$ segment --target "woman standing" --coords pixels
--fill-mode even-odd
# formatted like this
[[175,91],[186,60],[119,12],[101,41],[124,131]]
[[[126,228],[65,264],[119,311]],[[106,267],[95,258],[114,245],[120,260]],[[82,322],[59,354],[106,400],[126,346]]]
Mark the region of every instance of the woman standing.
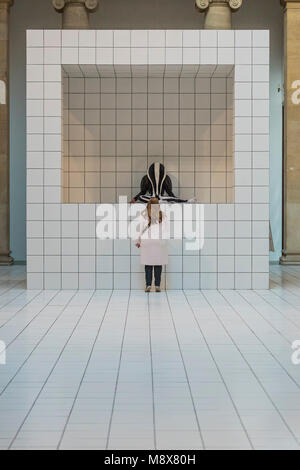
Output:
[[168,248],[167,241],[169,237],[169,230],[166,215],[161,211],[158,198],[151,198],[147,204],[146,210],[141,214],[140,233],[136,246],[141,249],[141,264],[145,266],[145,271],[146,285],[145,292],[150,292],[154,273],[155,288],[156,292],[160,292],[162,268],[163,266],[168,264]]

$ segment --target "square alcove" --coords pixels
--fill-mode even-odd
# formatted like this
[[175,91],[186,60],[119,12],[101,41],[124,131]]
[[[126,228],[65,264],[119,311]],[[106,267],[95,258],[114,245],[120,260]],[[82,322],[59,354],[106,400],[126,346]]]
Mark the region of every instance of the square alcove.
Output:
[[144,66],[136,67],[120,66],[63,65],[63,119],[62,198],[64,203],[117,203],[120,196],[127,196],[129,200],[139,192],[140,181],[153,161],[163,162],[172,180],[174,193],[183,199],[197,198],[198,203],[232,203],[234,199],[233,178],[233,99],[234,65],[168,66]]

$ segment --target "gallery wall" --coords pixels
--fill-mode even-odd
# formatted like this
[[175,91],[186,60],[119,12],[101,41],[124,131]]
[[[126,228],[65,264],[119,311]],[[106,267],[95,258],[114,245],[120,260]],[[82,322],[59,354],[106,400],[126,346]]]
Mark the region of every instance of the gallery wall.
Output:
[[[18,261],[24,261],[26,256],[25,197],[26,136],[25,101],[25,82],[26,76],[25,37],[26,29],[55,29],[60,27],[61,17],[53,9],[51,0],[24,0],[15,2],[11,10],[10,50],[11,124],[11,174],[10,178],[11,222],[11,246],[13,258]],[[277,261],[281,252],[281,231],[282,219],[281,215],[282,147],[282,50],[283,16],[279,1],[269,0],[244,0],[242,9],[233,16],[233,28],[238,29],[271,29],[271,54],[270,101],[270,150],[271,222],[276,252],[271,255],[271,260]],[[99,10],[91,16],[91,27],[95,29],[197,29],[203,28],[204,17],[194,8],[194,0],[140,0],[101,0]]]

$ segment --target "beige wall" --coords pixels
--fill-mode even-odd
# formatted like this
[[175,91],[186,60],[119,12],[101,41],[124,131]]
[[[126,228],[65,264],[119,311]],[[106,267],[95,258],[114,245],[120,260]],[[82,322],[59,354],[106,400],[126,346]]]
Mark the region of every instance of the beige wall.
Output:
[[[60,28],[61,16],[54,11],[50,0],[15,0],[15,4],[11,10],[11,78],[11,236],[11,246],[15,260],[25,260],[25,255],[25,91],[25,33],[26,29]],[[282,144],[281,133],[282,124],[281,113],[281,94],[277,90],[282,80],[282,33],[283,17],[281,8],[278,0],[244,0],[242,9],[233,16],[233,27],[237,29],[271,29],[271,89],[270,93],[271,101],[271,220],[276,248],[275,259],[279,258],[281,251],[281,149]],[[101,0],[99,10],[91,16],[91,24],[92,28],[164,29],[191,29],[202,28],[204,17],[195,9],[193,0]]]

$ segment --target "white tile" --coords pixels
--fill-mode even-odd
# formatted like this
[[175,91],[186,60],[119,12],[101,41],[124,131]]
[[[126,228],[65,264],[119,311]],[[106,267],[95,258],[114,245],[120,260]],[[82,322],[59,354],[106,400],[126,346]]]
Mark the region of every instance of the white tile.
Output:
[[27,82],[42,82],[44,78],[44,70],[43,65],[27,65],[27,69],[26,70],[27,74],[26,79],[27,77]]
[[269,40],[270,34],[269,30],[257,30],[252,32],[253,38],[253,47],[269,47]]
[[236,135],[235,138],[235,150],[239,152],[245,151],[243,152],[251,151],[252,149],[252,140],[251,135]]
[[79,49],[80,47],[87,48],[95,48],[96,42],[96,31],[92,30],[80,30],[79,33]]
[[253,289],[262,290],[269,289],[269,274],[267,273],[256,273],[252,275],[252,287]]
[[253,185],[262,186],[269,186],[269,170],[267,169],[254,169],[253,172]]
[[44,33],[44,47],[60,47],[61,45],[61,31],[59,30],[45,30]]
[[198,273],[184,273],[183,276],[183,289],[196,290],[200,289],[199,288],[200,282],[200,274]]
[[252,202],[252,190],[251,186],[236,186],[235,189],[235,202],[241,204],[248,204]]
[[200,43],[202,48],[205,47],[213,47],[213,48],[217,47],[218,44],[216,43],[218,42],[217,35],[217,31],[209,30],[201,30],[200,33],[201,37],[200,38]]
[[221,29],[219,32],[218,30],[218,47],[220,48],[225,47],[232,48],[234,47],[234,43],[235,37],[234,31],[226,30],[222,31]]
[[253,81],[256,82],[268,82],[269,80],[269,66],[267,65],[254,65],[253,68]]
[[96,31],[97,39],[97,47],[113,47],[113,31],[111,30],[98,30]]
[[61,50],[60,48],[52,47],[45,47],[44,50],[44,63],[47,64],[60,64],[61,62]]
[[[209,47],[201,47],[200,54],[200,60],[202,65],[216,64],[217,62],[217,56],[218,56],[217,52],[217,48]],[[204,45],[201,42],[202,46]]]
[[225,48],[219,47],[218,50],[218,64],[234,64],[234,48]]
[[96,60],[96,55],[95,57],[96,52],[95,48],[89,47],[80,47],[79,50],[79,63],[82,64],[95,64]]
[[42,273],[28,273],[27,278],[27,289],[31,290],[42,289],[44,288],[43,277],[44,276],[40,274]]
[[65,48],[73,48],[78,47],[79,43],[79,31],[77,30],[62,30],[61,35],[62,33],[62,46]]
[[183,33],[183,47],[192,48],[199,48],[200,46],[200,32],[197,30],[184,30]]
[[[113,64],[113,48],[107,47],[101,47],[96,49],[96,63],[99,64],[103,64],[108,65]],[[101,69],[100,67],[100,71],[101,73]]]
[[37,134],[28,134],[27,137],[27,150],[30,151],[39,151],[43,150],[44,146],[43,135]]
[[147,64],[148,62],[148,50],[147,48],[139,47],[132,47],[131,50],[131,63],[132,65],[139,64],[137,65]]
[[194,48],[190,47],[186,47],[184,48],[183,49],[183,64],[199,64],[200,62],[200,49],[195,47]]
[[238,289],[251,289],[252,283],[252,277],[250,273],[237,273],[235,276],[235,288]]
[[248,83],[240,83],[240,82],[235,84],[235,91],[234,91],[236,99],[243,100],[243,99],[248,100],[252,99],[252,87],[250,82]]
[[45,151],[60,151],[61,147],[61,135],[59,134],[51,134],[47,135],[47,133],[44,137],[44,147]]
[[62,64],[78,64],[79,62],[79,49],[74,47],[63,47],[62,49],[62,53],[61,58]]
[[269,59],[270,53],[269,48],[265,48],[259,47],[253,49],[253,64],[258,65],[268,65],[269,63]]
[[248,117],[252,115],[252,101],[250,100],[235,100],[235,116],[238,117]]
[[253,204],[253,220],[258,221],[265,221],[269,220],[269,205],[267,204]]
[[130,288],[130,278],[127,273],[114,273],[113,280],[115,289],[126,290]]
[[126,30],[116,30],[118,31],[114,31],[114,46],[115,48],[124,47],[129,48],[130,46],[130,31]]
[[78,289],[78,273],[62,273],[62,288],[65,289]]
[[166,33],[166,46],[167,48],[171,48],[176,47],[174,48],[180,47],[178,48],[182,47],[182,40],[183,32],[179,30],[167,30]]
[[218,272],[221,273],[233,273],[235,269],[235,265],[234,264],[235,258],[234,256],[226,255],[225,256],[221,255],[219,256],[218,257]]
[[235,33],[235,47],[238,48],[248,48],[252,47],[252,31],[250,30],[236,30]]
[[36,64],[34,65],[43,64],[44,62],[44,49],[41,47],[30,47],[28,48],[27,49],[27,64]]
[[111,273],[97,273],[96,280],[96,288],[104,290],[113,288],[113,277]]
[[269,223],[266,221],[254,221],[252,224],[252,234],[254,238],[268,238],[269,236]]
[[148,31],[146,30],[132,30],[131,33],[131,47],[148,47]]
[[167,66],[169,63],[170,65],[175,64],[182,64],[182,52],[183,54],[182,48],[176,47],[168,47],[166,50],[166,62]]
[[61,82],[45,82],[44,85],[44,93],[45,99],[53,99],[57,100],[61,98],[62,89],[61,86]]
[[95,289],[96,282],[96,278],[95,273],[79,273],[79,289],[87,290],[91,290]]
[[156,64],[160,65],[161,64],[165,64],[165,56],[166,58],[165,52],[165,48],[153,47],[149,48],[148,50],[149,64]]
[[251,222],[243,221],[239,221],[235,222],[235,235],[237,238],[242,237],[240,238],[245,238],[249,237],[249,233],[251,233]]
[[43,205],[38,203],[32,204],[28,203],[26,213],[27,211],[27,220],[34,220],[41,221],[43,218]]
[[166,44],[166,34],[164,30],[149,30],[149,47],[155,47],[164,48]]
[[234,287],[234,274],[232,273],[218,273],[218,289],[225,289],[223,290],[233,289]]
[[269,271],[269,256],[253,256],[252,262],[252,266],[253,272],[258,273],[268,273]]
[[252,85],[253,91],[253,99],[258,100],[262,99],[264,100],[269,99],[269,83],[253,83],[253,87]]
[[114,64],[118,64],[120,65],[125,64],[129,64],[130,62],[130,48],[120,47],[115,47],[114,50]]
[[215,273],[206,273],[204,274],[205,275],[201,274],[201,289],[208,290],[213,290],[217,289],[218,282],[217,281],[217,274]]
[[262,152],[267,152],[269,149],[269,135],[265,134],[267,135],[253,135],[253,151]]
[[235,51],[235,62],[236,66],[240,65],[244,65],[249,66],[251,63],[252,65],[252,49],[250,48],[236,48]]
[[259,100],[253,100],[253,116],[256,117],[269,117],[269,100],[265,100],[261,99]]
[[27,43],[27,48],[30,47],[43,47],[44,37],[44,31],[42,30],[28,30],[26,31]]
[[250,65],[237,65],[239,64],[235,65],[235,81],[237,82],[244,81],[248,81],[250,76],[252,75],[252,66]]

